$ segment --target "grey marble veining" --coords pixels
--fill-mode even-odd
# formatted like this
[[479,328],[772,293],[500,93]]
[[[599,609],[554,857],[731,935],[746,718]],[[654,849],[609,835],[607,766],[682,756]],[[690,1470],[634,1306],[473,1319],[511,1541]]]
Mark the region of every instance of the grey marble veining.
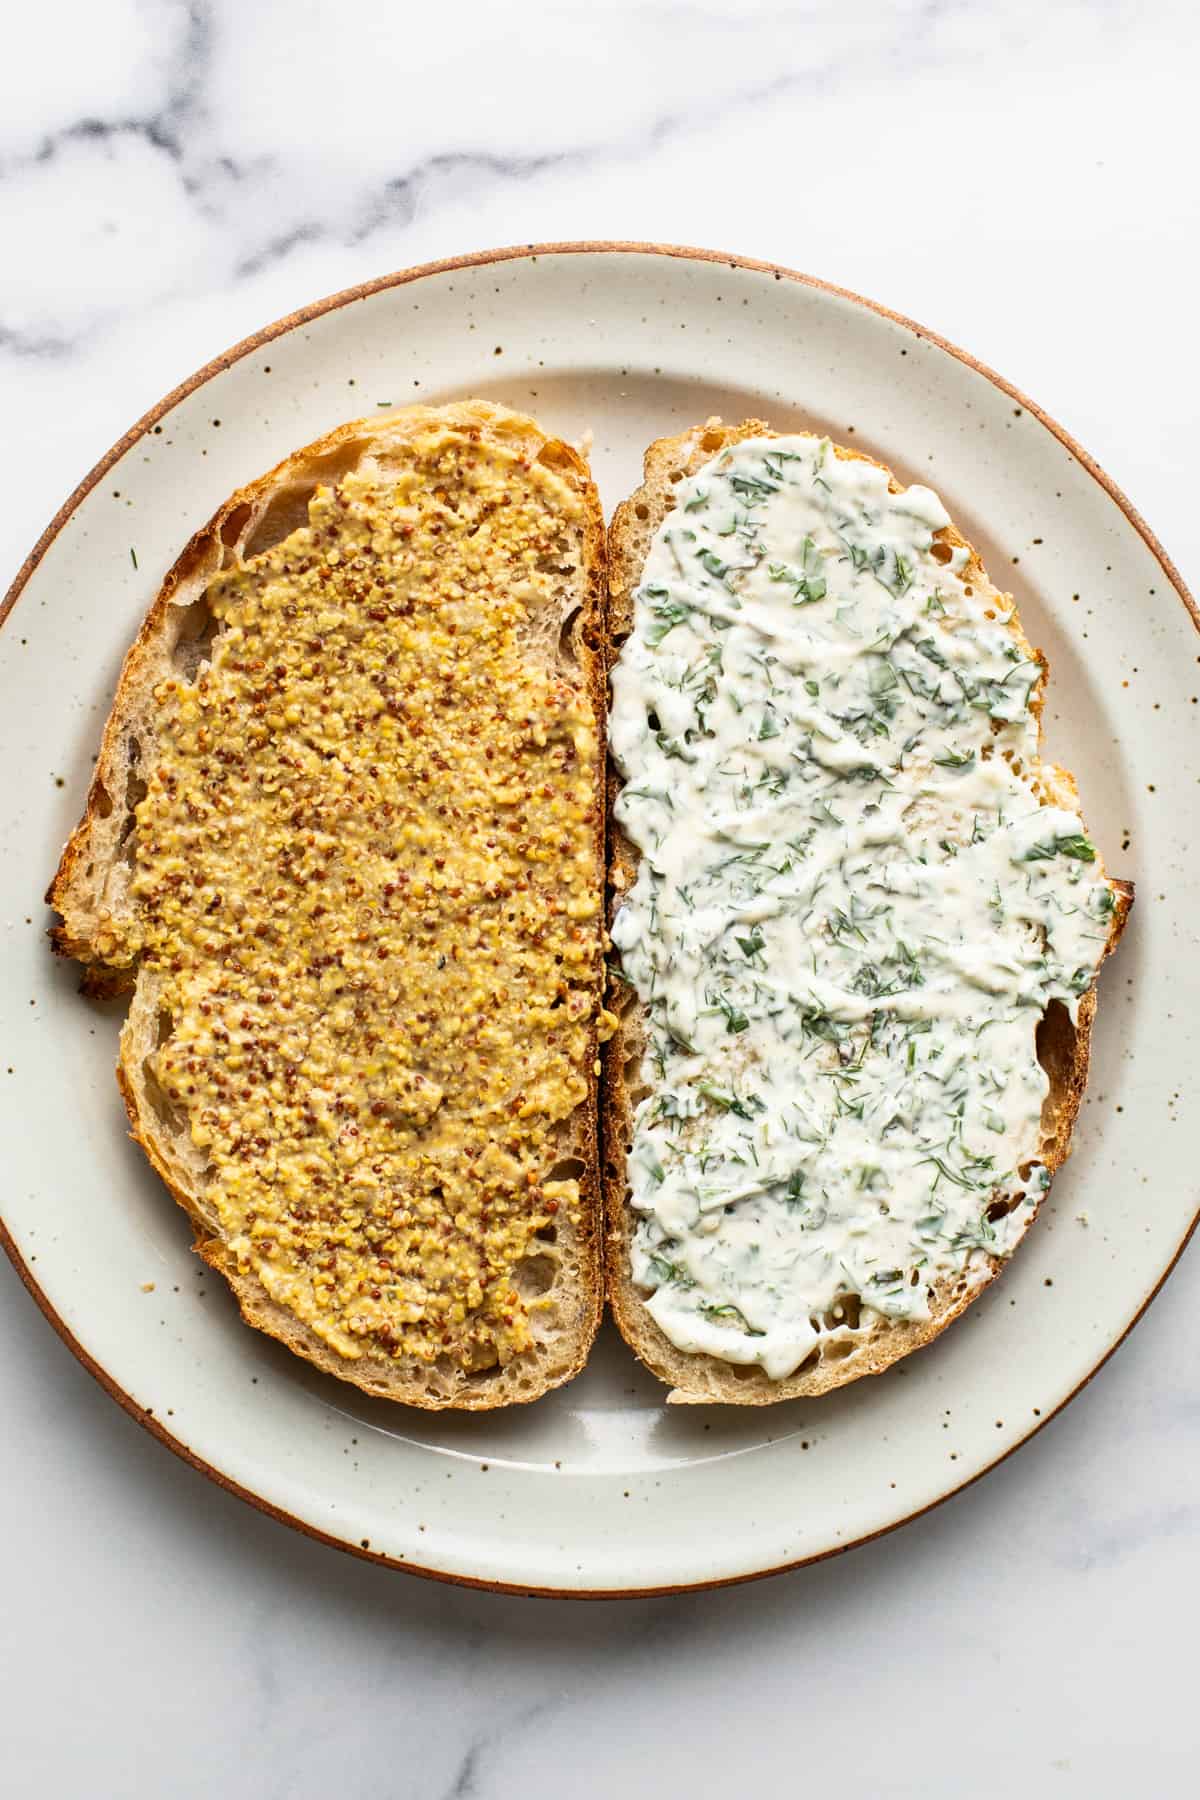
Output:
[[[260,324],[322,293],[425,258],[529,239],[615,236],[707,244],[792,264],[886,301],[966,344],[1043,400],[1100,458],[1146,512],[1185,571],[1200,566],[1192,471],[1200,420],[1194,317],[1200,219],[1194,133],[1200,35],[1192,6],[1152,0],[970,0],[550,6],[520,14],[477,0],[446,8],[269,0],[55,0],[8,20],[0,90],[0,377],[9,443],[0,561],[11,572],[71,485],[136,415],[200,363]],[[1186,1262],[1127,1345],[1063,1417],[983,1483],[894,1536],[793,1576],[712,1595],[591,1605],[511,1600],[392,1576],[291,1535],[200,1480],[121,1416],[44,1325],[6,1265],[0,1269],[0,1379],[7,1563],[0,1650],[6,1724],[0,1787],[16,1796],[484,1799],[854,1790],[869,1796],[1116,1796],[1194,1786],[1197,1727],[1189,1603],[1200,1575],[1200,1413],[1185,1374],[1200,1361],[1194,1272]]]

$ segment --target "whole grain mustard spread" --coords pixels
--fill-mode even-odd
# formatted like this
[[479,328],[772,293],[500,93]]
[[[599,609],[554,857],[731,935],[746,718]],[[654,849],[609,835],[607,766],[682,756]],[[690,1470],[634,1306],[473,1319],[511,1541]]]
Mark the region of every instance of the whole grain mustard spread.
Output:
[[339,1354],[448,1359],[468,1370],[505,1362],[532,1342],[530,1308],[513,1277],[581,1200],[576,1179],[553,1180],[557,1127],[587,1098],[601,942],[597,845],[597,734],[587,695],[529,653],[521,631],[561,586],[564,559],[582,527],[582,501],[555,472],[462,431],[440,428],[411,443],[404,469],[356,473],[311,500],[308,527],[214,581],[206,596],[221,629],[195,683],[169,678],[158,689],[157,751],[135,819],[135,923],[113,927],[113,960],[136,956],[159,973],[168,1028],[150,1068],[164,1099],[210,1159],[209,1193],[236,1263]]

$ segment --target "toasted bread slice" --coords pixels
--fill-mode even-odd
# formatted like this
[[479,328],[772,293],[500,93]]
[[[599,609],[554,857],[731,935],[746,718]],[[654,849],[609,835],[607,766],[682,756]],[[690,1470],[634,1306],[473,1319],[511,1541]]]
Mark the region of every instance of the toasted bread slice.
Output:
[[[677,1346],[647,1309],[647,1291],[632,1280],[631,1255],[639,1215],[632,1207],[627,1161],[634,1139],[635,1109],[654,1089],[654,1078],[643,1063],[648,1041],[647,1014],[631,985],[614,976],[608,1001],[620,1024],[605,1047],[602,1132],[607,1215],[607,1289],[619,1328],[640,1359],[672,1389],[671,1401],[764,1404],[826,1392],[864,1375],[878,1373],[938,1336],[1003,1268],[1006,1257],[977,1255],[970,1270],[931,1283],[927,1318],[892,1320],[857,1302],[830,1315],[812,1353],[786,1378],[771,1379],[758,1364]],[[754,419],[732,428],[713,421],[652,445],[646,453],[643,485],[616,510],[609,534],[609,652],[611,669],[635,623],[635,594],[655,535],[676,506],[676,483],[695,474],[731,445],[779,435]],[[1091,988],[1078,1001],[1074,1021],[1066,1005],[1051,1003],[1037,1032],[1037,1054],[1050,1083],[1041,1116],[1040,1161],[1051,1175],[1066,1159],[1086,1080],[1096,992]],[[998,595],[976,555],[952,526],[936,531],[938,561],[952,561],[980,595],[995,596],[997,615],[1007,620],[1019,653],[1043,664],[1030,701],[1039,732],[1045,661],[1028,646],[1008,597]],[[622,785],[616,769],[609,768],[611,925],[636,879],[641,858],[611,814]],[[1068,772],[1043,763],[1037,772],[1041,804],[1077,809],[1076,785]],[[1132,887],[1112,880],[1106,955],[1116,946],[1132,900]],[[872,462],[853,451],[833,446],[837,458]],[[1025,1225],[1037,1210],[1030,1200]],[[889,492],[900,488],[889,474]]]
[[527,417],[478,400],[348,423],[233,495],[181,553],[126,658],[84,813],[49,889],[55,950],[85,963],[85,989],[133,992],[117,1070],[134,1137],[193,1223],[199,1252],[229,1281],[246,1321],[366,1393],[427,1408],[491,1408],[540,1396],[583,1366],[602,1305],[596,1110],[603,864],[603,519],[586,464]]

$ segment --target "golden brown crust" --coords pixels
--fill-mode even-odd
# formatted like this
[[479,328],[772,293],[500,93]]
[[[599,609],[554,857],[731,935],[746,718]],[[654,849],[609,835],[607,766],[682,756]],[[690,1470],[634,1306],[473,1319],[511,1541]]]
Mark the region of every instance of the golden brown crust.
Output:
[[[876,1374],[935,1339],[1001,1273],[1005,1261],[993,1258],[981,1279],[946,1283],[936,1292],[929,1321],[886,1323],[832,1335],[788,1378],[774,1382],[758,1366],[729,1364],[710,1355],[680,1351],[653,1320],[629,1274],[629,1241],[634,1219],[628,1201],[626,1170],[644,1039],[641,1007],[628,984],[613,976],[608,1005],[618,1016],[618,1028],[605,1047],[601,1128],[606,1217],[606,1289],[619,1330],[640,1359],[672,1389],[672,1402],[759,1405],[822,1394],[867,1374]],[[616,509],[609,533],[609,668],[633,625],[633,598],[652,537],[673,506],[673,483],[699,469],[724,447],[750,438],[779,436],[762,421],[751,419],[729,428],[714,420],[674,437],[657,440],[645,453],[643,485]],[[1064,1007],[1052,1004],[1039,1033],[1039,1055],[1052,1083],[1043,1114],[1042,1157],[1052,1176],[1066,1159],[1086,1082],[1096,999],[1094,989],[1081,999],[1074,1025]],[[637,873],[638,853],[611,818],[620,780],[610,765],[607,787],[609,814],[609,923]],[[1069,807],[1077,805],[1074,782],[1067,772],[1044,763],[1040,775],[1047,798]],[[1117,881],[1106,956],[1116,947],[1133,900],[1132,884]],[[969,550],[966,576],[981,587],[992,588],[976,553],[951,525],[936,535],[951,546]],[[1021,637],[1024,644],[1042,663],[1043,679],[1032,706],[1040,724],[1047,664]],[[834,445],[838,457],[875,462],[856,451]],[[893,491],[900,485],[887,470]]]
[[[106,965],[96,934],[100,915],[131,905],[123,849],[130,828],[140,758],[152,743],[149,695],[188,631],[189,610],[224,563],[251,540],[272,509],[304,507],[317,482],[330,482],[436,422],[517,445],[529,461],[542,460],[570,483],[584,506],[579,591],[536,646],[538,655],[552,655],[590,700],[603,759],[605,716],[604,616],[606,599],[604,521],[587,465],[569,445],[547,437],[531,418],[485,402],[469,401],[441,408],[416,407],[342,426],[232,495],[186,547],[166,577],[125,659],[83,815],[62,854],[46,900],[63,918],[50,934],[55,952],[84,962],[83,990],[96,996],[133,991],[116,1075],[136,1142],[194,1225],[197,1251],[228,1280],[245,1320],[319,1367],[374,1395],[422,1407],[479,1410],[533,1400],[581,1369],[598,1326],[603,1303],[598,1152],[598,1024],[593,1027],[587,1060],[588,1097],[564,1125],[557,1154],[582,1164],[580,1218],[574,1228],[560,1220],[560,1243],[571,1277],[560,1276],[555,1326],[501,1369],[473,1374],[368,1352],[352,1362],[332,1350],[306,1325],[272,1299],[257,1277],[240,1273],[205,1199],[204,1162],[171,1129],[158,1110],[144,1067],[156,1024],[155,977],[148,971]],[[605,817],[601,790],[593,807],[596,880],[601,883],[604,865]]]

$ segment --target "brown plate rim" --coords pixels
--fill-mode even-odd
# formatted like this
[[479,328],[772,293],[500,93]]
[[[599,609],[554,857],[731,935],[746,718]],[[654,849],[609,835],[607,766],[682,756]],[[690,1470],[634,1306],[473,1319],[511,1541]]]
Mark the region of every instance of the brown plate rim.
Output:
[[[420,264],[346,288],[281,317],[214,358],[173,389],[129,428],[78,484],[38,538],[0,604],[1,628],[48,549],[77,508],[117,461],[183,399],[246,356],[292,330],[341,307],[424,278],[516,260],[565,255],[630,254],[718,264],[790,281],[853,303],[886,318],[980,374],[1041,422],[1105,491],[1145,543],[1199,632],[1200,610],[1170,557],[1135,507],[1102,468],[1062,426],[1019,389],[969,353],[905,315],[836,284],[771,262],[701,248],[627,240],[581,240],[508,246]],[[1198,1209],[1160,1277],[1122,1331],[1088,1373],[1062,1401],[984,1468],[899,1520],[830,1549],[744,1574],[673,1585],[593,1589],[536,1586],[487,1580],[420,1565],[339,1538],[282,1509],[205,1461],[124,1390],[79,1342],[38,1284],[1,1217],[0,1244],[33,1300],[72,1354],[121,1408],[175,1454],[222,1489],[313,1540],[385,1567],[467,1588],[527,1597],[611,1600],[652,1597],[730,1587],[818,1563],[885,1536],[928,1513],[983,1478],[1041,1431],[1082,1391],[1125,1341],[1169,1278],[1200,1221]]]

